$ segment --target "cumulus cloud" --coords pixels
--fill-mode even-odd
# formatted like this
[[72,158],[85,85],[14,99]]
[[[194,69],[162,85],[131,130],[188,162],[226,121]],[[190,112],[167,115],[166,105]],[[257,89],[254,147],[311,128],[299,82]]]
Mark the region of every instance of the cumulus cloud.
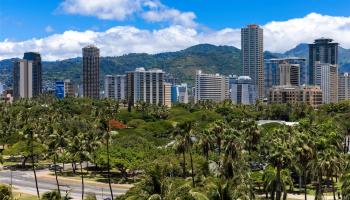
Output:
[[274,21],[267,24],[263,26],[264,30],[265,48],[268,50],[278,52],[282,52],[294,47],[300,43],[308,43],[313,42],[313,40],[317,38],[324,37],[331,38],[340,43],[343,47],[350,48],[350,17],[328,16],[315,13],[311,13],[303,18],[298,18],[292,19],[285,21]]
[[167,6],[162,4],[159,0],[65,0],[60,4],[60,9],[67,13],[72,14],[78,14],[88,16],[95,16],[101,19],[115,20],[122,21],[126,19],[135,15],[140,16],[144,19],[150,22],[169,22],[174,25],[192,26],[196,25],[195,21],[196,15],[192,12],[182,12],[176,9],[167,7]]
[[[120,55],[132,52],[137,53],[155,53],[167,51],[173,51],[182,49],[190,45],[198,44],[207,36],[197,32],[197,30],[177,25],[168,27],[168,28],[156,30],[144,30],[129,26],[119,26],[111,28],[103,32],[87,31],[83,32],[73,31],[67,31],[61,34],[57,34],[41,39],[33,39],[20,42],[15,42],[7,40],[0,42],[0,59],[20,56],[26,51],[34,51],[41,52],[44,60],[59,60],[74,57],[81,56],[81,48],[86,45],[90,44],[94,44],[101,49],[101,55],[106,56],[113,56]],[[215,36],[211,36],[210,37],[215,38]]]
[[[105,31],[94,31],[88,30],[83,32],[75,31],[66,31],[61,34],[56,34],[40,39],[32,39],[24,41],[15,41],[5,40],[0,43],[0,59],[16,57],[21,57],[25,51],[36,51],[41,52],[44,60],[59,60],[74,57],[81,56],[81,48],[88,44],[96,44],[101,50],[101,56],[113,56],[122,55],[128,53],[155,53],[180,50],[196,44],[207,43],[218,45],[228,45],[240,47],[240,28],[227,28],[219,30],[208,30],[202,31],[195,27],[190,27],[182,25],[172,25],[166,28],[152,30],[140,29],[130,26],[119,26],[113,27]],[[262,26],[264,29],[265,50],[277,52],[283,52],[293,47],[302,42],[311,42],[315,39],[321,37],[328,37],[332,38],[346,48],[350,48],[350,38],[345,36],[350,36],[350,17],[340,17],[328,16],[312,13],[302,18],[292,19],[287,21],[273,22],[268,23]]]

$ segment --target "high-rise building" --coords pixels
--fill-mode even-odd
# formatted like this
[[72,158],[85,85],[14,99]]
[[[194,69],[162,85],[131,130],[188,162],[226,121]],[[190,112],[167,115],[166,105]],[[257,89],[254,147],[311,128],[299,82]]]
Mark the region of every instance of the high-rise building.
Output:
[[321,63],[326,63],[337,66],[338,64],[338,43],[334,43],[332,39],[324,38],[319,38],[321,39],[316,39],[314,43],[313,44],[309,44],[309,75],[310,81],[309,79],[309,84],[315,84],[315,79],[314,81],[315,76],[314,72],[315,68],[315,66],[318,62]]
[[169,107],[171,107],[172,103],[171,97],[172,93],[171,94],[172,84],[170,83],[165,83],[167,82],[163,83],[163,89],[164,93],[162,106],[163,105]]
[[300,80],[300,85],[302,85],[307,84],[308,80],[308,76],[307,69],[306,60],[305,58],[291,57],[289,58],[270,59],[266,59],[264,64],[265,80],[265,89],[267,96],[269,93],[269,89],[273,86],[281,85],[280,84],[280,74],[279,65],[283,63],[288,63],[294,65],[294,64],[299,65],[300,73],[299,82]]
[[32,77],[33,71],[33,63],[32,61],[24,60],[19,60],[14,62],[14,68],[13,72],[14,74],[13,79],[14,83],[13,85],[14,93],[14,97],[15,99],[24,98],[31,98],[34,96],[33,85],[33,75]]
[[99,98],[99,84],[100,62],[100,52],[98,48],[94,46],[90,45],[88,46],[87,46],[82,49],[83,53],[83,96],[86,97],[97,99]]
[[338,88],[339,88],[338,93],[338,101],[350,100],[350,78],[349,73],[343,73],[339,75]]
[[322,104],[323,97],[322,99],[323,94],[322,91],[319,86],[290,86],[285,85],[281,86],[274,86],[270,89],[269,94],[269,103],[287,103],[292,104],[305,103],[314,107],[316,107]]
[[232,102],[236,104],[243,104],[247,105],[254,104],[256,99],[256,93],[255,86],[251,78],[246,76],[241,76],[239,77],[238,77],[237,81],[230,86],[231,88],[231,94],[230,94]]
[[22,98],[31,98],[37,96],[42,93],[42,70],[41,57],[39,53],[29,52],[23,54],[25,55],[22,60],[18,60],[14,62],[13,78],[14,84],[13,83],[14,95],[15,99]]
[[217,74],[203,74],[201,70],[197,70],[196,72],[195,83],[195,102],[198,102],[202,100],[212,100],[215,102],[221,102],[228,98],[229,88],[228,83],[229,85],[228,79],[227,77]]
[[33,96],[36,96],[42,93],[42,66],[41,57],[39,53],[33,52],[26,52],[25,54],[24,52],[23,60],[24,60],[32,61],[32,88]]
[[183,103],[187,104],[189,102],[188,89],[187,85],[186,83],[182,83],[184,84],[178,85],[178,101],[179,103]]
[[323,93],[323,103],[337,103],[338,101],[338,69],[336,65],[329,64],[327,63],[323,63],[317,62],[316,64],[315,62],[314,75],[314,84],[320,87]]
[[263,38],[263,29],[258,26],[253,24],[241,29],[241,43],[242,57],[243,75],[251,77],[256,88],[257,92],[257,96],[259,99],[263,99],[265,95],[264,90],[264,71]]
[[300,65],[298,64],[292,64],[285,62],[280,64],[279,65],[279,74],[280,84],[278,85],[290,85],[299,86],[300,84]]
[[126,75],[107,75],[105,76],[104,89],[104,95],[106,98],[110,98],[115,99],[120,101],[126,99]]
[[164,71],[157,69],[146,70],[143,68],[136,68],[136,70],[134,71],[127,72],[126,78],[127,80],[127,96],[128,104],[131,106],[135,104],[140,101],[148,103],[153,104],[159,105],[164,104],[164,82],[165,84],[164,77]]

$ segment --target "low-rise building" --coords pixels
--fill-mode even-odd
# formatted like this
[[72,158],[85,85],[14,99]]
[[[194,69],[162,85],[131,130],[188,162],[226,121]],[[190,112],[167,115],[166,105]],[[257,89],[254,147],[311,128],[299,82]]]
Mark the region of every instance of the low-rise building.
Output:
[[274,86],[270,89],[269,96],[269,103],[288,103],[292,104],[305,103],[314,107],[316,107],[322,104],[322,99],[323,93],[319,86]]

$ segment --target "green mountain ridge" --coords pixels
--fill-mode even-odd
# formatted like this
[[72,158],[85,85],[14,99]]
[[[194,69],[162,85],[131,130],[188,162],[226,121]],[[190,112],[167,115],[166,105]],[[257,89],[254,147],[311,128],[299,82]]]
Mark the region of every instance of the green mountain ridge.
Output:
[[[199,69],[209,73],[218,73],[226,75],[233,74],[241,75],[241,50],[232,46],[217,46],[209,44],[199,44],[180,51],[155,54],[137,53],[132,53],[120,56],[112,57],[101,57],[101,80],[103,80],[103,76],[107,74],[123,74],[127,71],[131,71],[138,67],[143,67],[147,69],[154,68],[162,69],[168,73],[172,74],[181,81],[186,82],[193,82],[195,70]],[[43,80],[50,82],[59,79],[70,79],[77,83],[81,81],[82,59],[78,57],[60,61],[48,62],[43,61]],[[274,58],[289,57],[294,56],[308,58],[308,48],[307,44],[299,44],[294,48],[284,53],[274,53],[266,51],[264,54],[265,59]],[[0,61],[1,80],[6,83],[11,83],[12,67],[12,63],[14,59]],[[350,71],[350,50],[339,47],[339,58],[342,71]]]

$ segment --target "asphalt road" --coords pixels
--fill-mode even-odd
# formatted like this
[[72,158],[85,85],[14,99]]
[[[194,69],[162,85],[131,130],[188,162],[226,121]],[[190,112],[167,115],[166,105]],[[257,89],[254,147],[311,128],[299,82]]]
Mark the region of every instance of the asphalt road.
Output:
[[[12,184],[15,190],[24,193],[36,195],[36,192],[34,176],[32,171],[12,171]],[[59,180],[62,196],[69,190],[69,195],[74,199],[81,199],[81,194],[82,190],[81,185],[81,181],[63,178],[59,178]],[[39,190],[41,194],[45,192],[57,189],[55,177],[46,175],[50,172],[47,170],[38,170],[37,174],[38,180]],[[108,184],[98,183],[87,181],[86,180],[85,184],[85,194],[90,193],[95,193],[98,199],[101,200],[110,197]],[[7,184],[11,184],[11,171],[6,170],[4,171],[0,171],[0,183]],[[113,188],[113,192],[115,195],[125,193],[128,189],[123,187],[119,187],[114,185]]]

